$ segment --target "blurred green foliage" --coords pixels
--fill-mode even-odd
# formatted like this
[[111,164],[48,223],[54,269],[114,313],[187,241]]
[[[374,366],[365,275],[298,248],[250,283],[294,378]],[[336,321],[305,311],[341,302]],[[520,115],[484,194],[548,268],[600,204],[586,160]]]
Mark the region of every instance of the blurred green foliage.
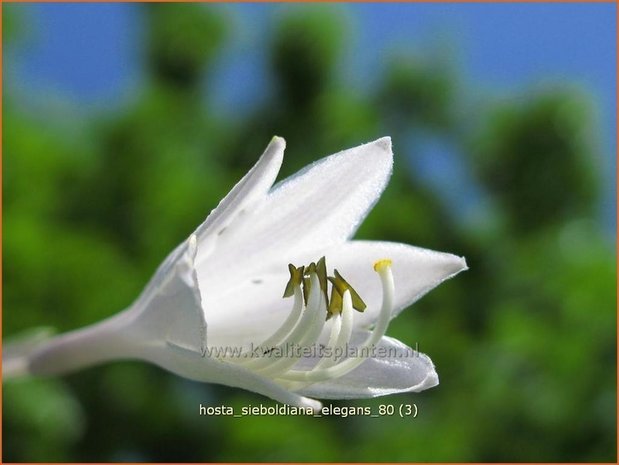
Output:
[[[341,11],[314,5],[292,9],[275,26],[267,55],[275,91],[261,108],[228,122],[214,114],[201,97],[218,53],[234,32],[230,18],[217,9],[191,4],[142,6],[147,32],[143,47],[148,75],[131,107],[84,121],[69,115],[41,114],[25,106],[5,86],[3,168],[3,335],[7,337],[34,326],[52,325],[62,332],[95,322],[129,305],[166,253],[197,225],[250,166],[274,133],[288,140],[284,176],[321,156],[388,134],[394,139],[396,158],[394,177],[381,201],[358,233],[358,237],[400,241],[466,256],[471,269],[427,295],[390,328],[390,333],[430,354],[442,379],[441,385],[424,393],[334,404],[357,405],[416,402],[421,410],[417,419],[267,417],[238,419],[198,417],[198,404],[239,406],[271,402],[249,392],[190,382],[143,363],[115,363],[56,379],[6,382],[3,388],[3,460],[13,461],[616,461],[616,378],[615,251],[596,219],[599,187],[598,146],[590,131],[591,111],[585,96],[563,89],[529,92],[519,98],[476,108],[474,117],[462,109],[458,74],[432,57],[400,56],[386,64],[381,79],[368,95],[353,92],[337,74],[351,32]],[[459,218],[407,165],[409,137],[428,130],[455,145],[490,207],[473,226]],[[7,45],[18,36],[19,27],[4,28]]]

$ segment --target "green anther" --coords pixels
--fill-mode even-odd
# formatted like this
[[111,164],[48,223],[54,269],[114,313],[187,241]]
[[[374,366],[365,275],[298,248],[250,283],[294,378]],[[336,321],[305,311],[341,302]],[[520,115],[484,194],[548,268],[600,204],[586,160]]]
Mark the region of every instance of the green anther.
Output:
[[303,280],[303,295],[305,304],[307,307],[311,288],[311,278],[309,277],[304,277]]
[[360,312],[364,312],[366,305],[361,298],[357,292],[352,287],[340,274],[337,270],[334,270],[335,277],[328,277],[329,280],[342,296],[346,290],[350,291],[353,308]]
[[286,286],[283,298],[290,297],[294,295],[294,287],[302,284],[304,271],[304,266],[297,268],[293,264],[289,264],[288,266],[290,274],[290,278]]
[[343,308],[343,304],[342,295],[340,294],[335,286],[332,286],[331,292],[331,296],[328,307],[327,314],[327,320],[337,314],[341,314]]
[[328,281],[327,279],[326,260],[324,256],[318,261],[316,268],[317,275],[319,280],[321,290],[323,294],[327,300],[327,308],[329,303],[327,293],[327,285]]
[[316,271],[316,264],[313,262],[311,262],[307,267],[305,270],[305,276],[310,276],[311,273],[315,273]]
[[329,302],[327,292],[327,282],[326,260],[323,256],[317,263],[312,262],[304,269],[303,287],[305,304],[307,305],[311,288],[311,281],[310,277],[312,273],[316,273],[320,284],[320,288],[325,299],[327,307]]
[[316,264],[312,261],[305,269],[303,281],[303,288],[305,305],[309,304],[308,303],[309,297],[311,289],[311,273],[316,273]]
[[[307,266],[296,267],[290,263],[288,266],[290,274],[290,278],[285,288],[284,297],[289,297],[294,295],[296,285],[302,287],[303,299],[306,306],[308,305],[309,298],[311,291],[311,277],[312,273],[316,273],[319,283],[321,292],[324,296],[327,309],[327,320],[343,311],[343,297],[345,290],[350,292],[353,308],[360,312],[365,311],[366,305],[359,295],[337,270],[334,270],[335,277],[327,276],[326,259],[324,256],[316,262],[312,262]],[[330,299],[328,295],[328,282],[332,282],[331,294]]]

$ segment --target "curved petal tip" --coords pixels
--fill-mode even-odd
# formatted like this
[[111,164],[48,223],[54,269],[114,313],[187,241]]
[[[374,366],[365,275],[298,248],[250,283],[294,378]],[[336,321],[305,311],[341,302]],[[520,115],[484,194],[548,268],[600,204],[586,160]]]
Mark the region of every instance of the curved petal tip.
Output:
[[469,268],[466,261],[466,258],[462,256],[458,256],[452,255],[453,259],[452,273],[450,277],[460,272],[468,270]]
[[418,392],[437,386],[439,383],[439,378],[434,368],[427,375],[425,379],[418,385],[413,388],[411,392]]
[[267,152],[272,145],[275,149],[284,150],[286,147],[286,142],[284,138],[279,136],[275,135],[271,140],[268,147],[267,148]]
[[392,144],[391,137],[389,136],[385,136],[370,143],[370,144],[374,144],[378,147],[390,153],[392,152]]

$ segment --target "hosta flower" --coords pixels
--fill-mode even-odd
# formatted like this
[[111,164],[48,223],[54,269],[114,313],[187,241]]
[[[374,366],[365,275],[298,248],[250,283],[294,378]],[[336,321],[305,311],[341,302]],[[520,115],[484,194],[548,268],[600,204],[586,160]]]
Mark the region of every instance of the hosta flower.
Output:
[[442,281],[467,268],[463,258],[397,243],[351,240],[352,235],[381,194],[390,176],[392,165],[391,141],[387,137],[322,159],[272,188],[282,162],[285,141],[275,136],[255,166],[214,209],[202,225],[168,256],[137,300],[128,309],[100,323],[62,335],[22,351],[13,350],[6,366],[20,367],[34,375],[56,375],[101,362],[118,359],[141,359],[190,379],[244,388],[291,405],[317,407],[321,404],[311,398],[360,398],[427,389],[439,382],[430,358],[385,335],[389,323],[398,313]]

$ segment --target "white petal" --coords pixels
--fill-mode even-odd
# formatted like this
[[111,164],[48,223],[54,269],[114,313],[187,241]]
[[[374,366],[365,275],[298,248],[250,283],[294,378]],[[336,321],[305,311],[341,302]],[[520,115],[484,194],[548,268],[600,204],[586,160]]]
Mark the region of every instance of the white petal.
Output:
[[212,293],[210,300],[207,293],[204,299],[209,327],[209,345],[220,345],[230,343],[245,345],[261,341],[281,325],[290,310],[291,299],[281,299],[288,277],[286,264],[291,262],[297,265],[308,263],[325,255],[329,274],[337,268],[348,282],[355,288],[367,304],[367,309],[362,313],[355,312],[354,327],[369,327],[375,320],[381,307],[382,291],[379,277],[373,269],[373,263],[382,258],[391,258],[395,285],[394,316],[445,280],[466,269],[466,264],[463,258],[452,255],[397,243],[366,241],[351,241],[329,249],[274,258],[271,262],[279,264],[274,269],[255,273],[238,279],[226,288]]
[[[338,153],[314,163],[292,177],[277,185],[258,209],[232,225],[219,237],[216,249],[210,257],[198,265],[198,276],[207,298],[220,289],[230,287],[238,279],[261,270],[268,272],[277,272],[282,263],[287,264],[289,257],[302,251],[316,250],[344,242],[354,233],[382,192],[389,178],[392,167],[391,141],[388,137]],[[244,267],[240,270],[232,265],[241,261]]]
[[271,335],[284,321],[290,312],[293,304],[293,298],[286,299],[282,297],[289,275],[283,268],[280,273],[270,274],[258,274],[238,280],[234,285],[209,294],[203,294],[204,307],[208,326],[207,340],[210,347],[232,345],[240,347],[248,347],[251,343],[258,344]]
[[448,253],[440,252],[399,243],[372,241],[351,241],[340,246],[324,251],[329,269],[336,268],[349,283],[356,289],[367,305],[366,310],[362,313],[355,313],[354,327],[368,327],[374,323],[381,308],[382,290],[379,277],[372,267],[376,261],[387,258],[392,260],[392,269],[395,287],[394,309],[392,318],[444,281],[467,269],[466,259]]
[[231,223],[249,209],[254,208],[261,203],[274,183],[282,163],[285,146],[285,139],[275,136],[271,141],[258,161],[252,168],[232,189],[209,215],[205,221],[195,230],[199,243],[199,256],[197,260],[198,265],[205,260],[214,246],[218,235],[222,234]]
[[166,275],[156,275],[154,279],[156,285],[149,284],[134,306],[132,310],[136,315],[129,331],[138,339],[153,340],[159,338],[179,346],[199,351],[206,347],[206,330],[207,326],[202,307],[201,296],[195,269],[195,259],[197,251],[197,237],[193,235],[182,244],[178,250],[177,256],[164,271]]
[[[300,394],[323,399],[343,399],[375,397],[397,393],[408,392],[418,392],[436,386],[439,380],[433,364],[429,357],[410,348],[393,338],[383,337],[378,345],[377,353],[384,351],[389,357],[373,358],[367,360],[349,373],[339,378],[311,385],[299,390]],[[354,336],[356,341],[362,341],[367,337],[367,333],[358,333]]]
[[252,240],[256,243],[273,243],[273,233],[277,234],[280,245],[285,242],[297,249],[315,249],[316,245],[320,247],[339,243],[351,237],[377,201],[385,188],[392,171],[393,157],[390,138],[385,137],[378,140],[329,156],[310,165],[298,173],[275,186],[263,208],[263,212],[270,212],[274,207],[274,217],[264,219],[252,233]]
[[237,387],[258,393],[283,403],[300,407],[309,407],[317,410],[321,408],[321,403],[313,399],[309,399],[280,387],[271,380],[252,372],[237,365],[210,358],[194,351],[184,349],[179,347],[170,346],[158,352],[151,351],[143,358],[181,376],[197,381],[221,384],[233,387]]

